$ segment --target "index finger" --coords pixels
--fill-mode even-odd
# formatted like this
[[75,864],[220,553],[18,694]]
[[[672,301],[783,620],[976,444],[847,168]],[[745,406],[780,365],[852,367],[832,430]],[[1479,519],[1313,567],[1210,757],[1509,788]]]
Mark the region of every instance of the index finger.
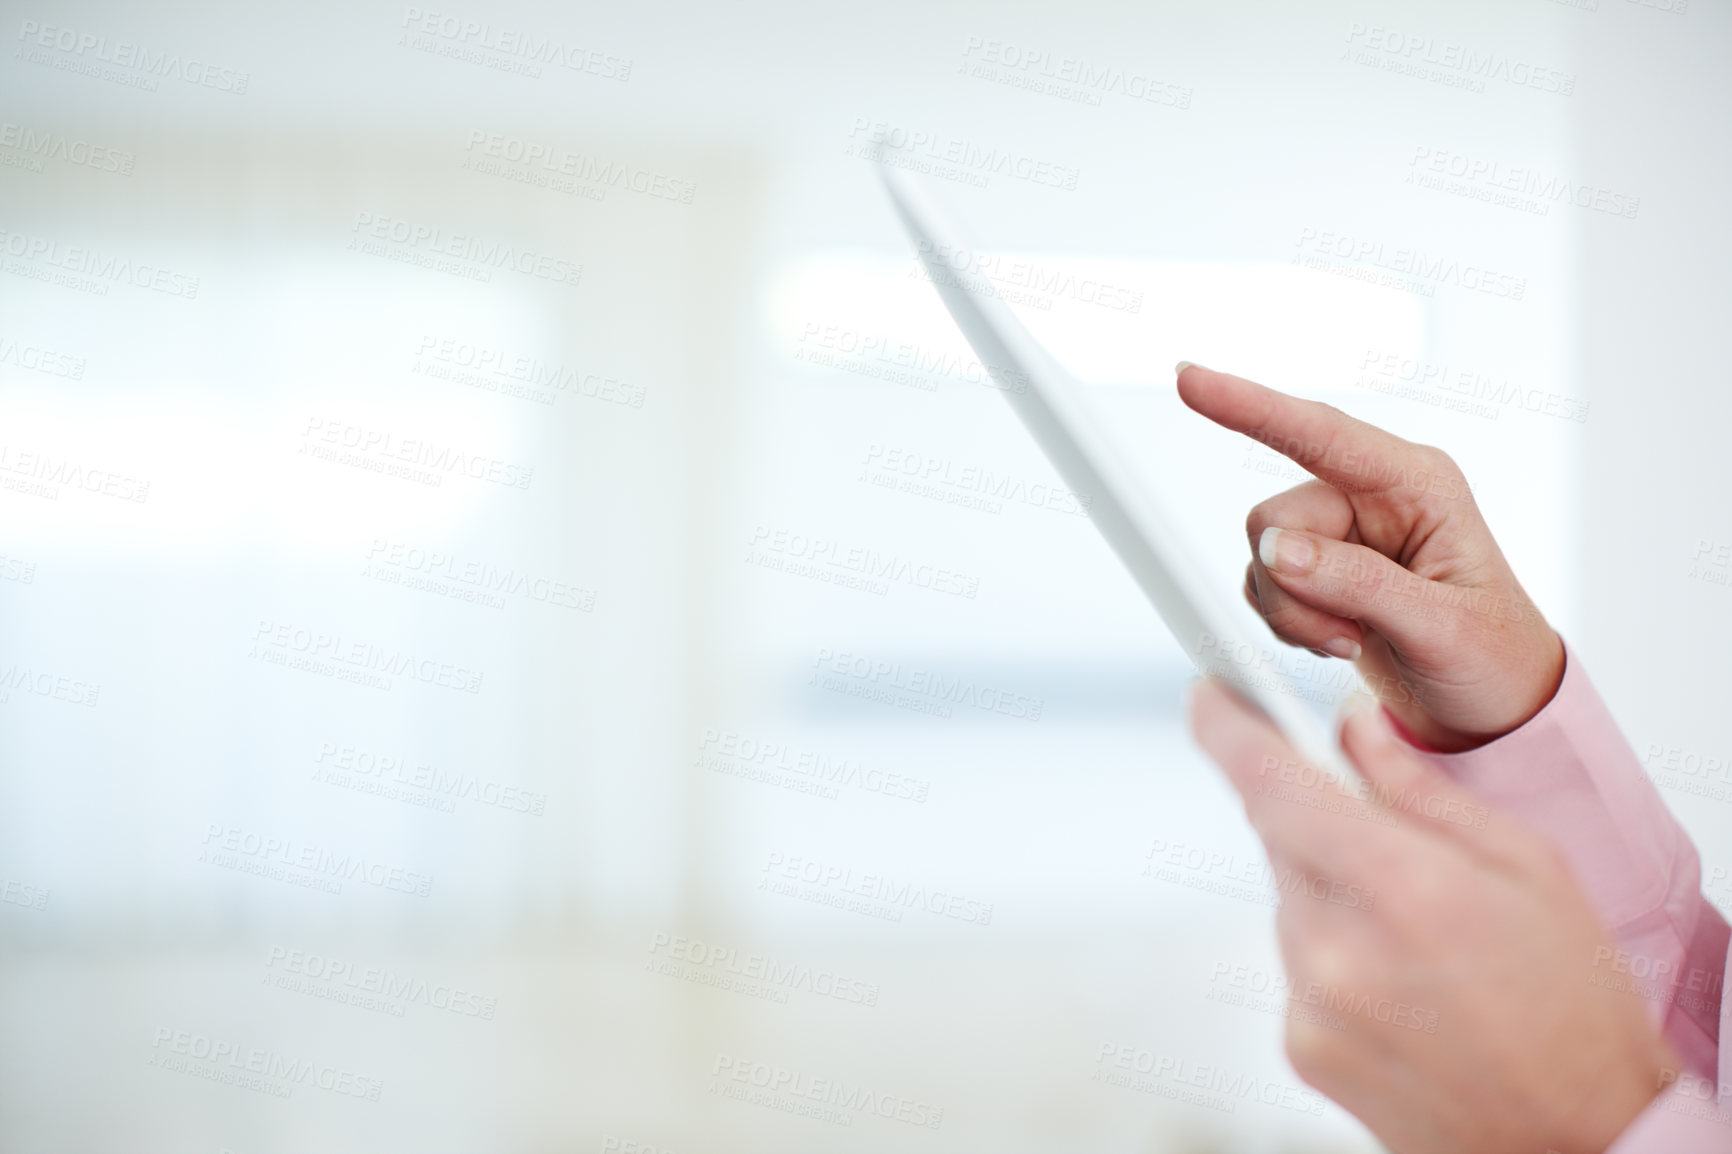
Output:
[[1348,493],[1380,493],[1411,485],[1415,471],[1436,472],[1427,450],[1325,404],[1296,398],[1242,378],[1182,362],[1177,375],[1179,396],[1193,410],[1227,428],[1244,434],[1283,454],[1327,484]]

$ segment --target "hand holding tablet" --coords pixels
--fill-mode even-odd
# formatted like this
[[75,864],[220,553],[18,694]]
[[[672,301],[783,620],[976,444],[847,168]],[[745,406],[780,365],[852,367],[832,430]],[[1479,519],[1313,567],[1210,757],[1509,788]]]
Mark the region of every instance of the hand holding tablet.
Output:
[[[1605,987],[1592,959],[1616,956],[1619,945],[1555,844],[1497,811],[1422,758],[1367,696],[1355,697],[1335,742],[1301,701],[1308,693],[1265,663],[1232,660],[1260,646],[1197,570],[1153,495],[1134,480],[1072,380],[989,290],[974,293],[950,273],[949,261],[972,251],[914,178],[887,169],[884,178],[942,298],[983,363],[1014,375],[1004,393],[1071,489],[1091,497],[1091,516],[1199,669],[1235,687],[1203,682],[1188,704],[1196,740],[1227,773],[1275,869],[1306,884],[1284,889],[1276,926],[1290,985],[1341,1011],[1323,1026],[1300,1013],[1286,1020],[1287,1052],[1300,1076],[1354,1113],[1393,1149],[1602,1150],[1640,1114],[1680,1061],[1638,1000]],[[1289,457],[1316,477],[1252,509],[1244,598],[1284,642],[1352,661],[1406,733],[1439,752],[1477,748],[1525,724],[1558,694],[1566,660],[1561,641],[1526,596],[1487,528],[1460,469],[1440,450],[1410,443],[1325,405],[1296,399],[1240,378],[1181,363],[1176,384],[1188,407]],[[1548,760],[1516,765],[1505,745],[1481,755],[1509,781],[1567,779],[1575,745],[1545,746],[1517,745]],[[1376,905],[1331,903],[1332,893],[1378,891]],[[1593,748],[1599,773],[1616,780],[1615,750]],[[1652,791],[1626,751],[1626,772]],[[1693,853],[1682,873],[1695,886]]]
[[[1438,751],[1472,748],[1520,726],[1551,698],[1563,675],[1563,645],[1521,588],[1487,528],[1460,469],[1440,450],[1410,443],[1320,403],[1300,400],[1226,374],[1182,363],[1177,376],[1181,397],[1193,410],[1287,455],[1318,478],[1256,506],[1248,523],[1253,554],[1246,577],[1245,598],[1283,641],[1354,662],[1370,687],[1414,737]],[[1005,395],[1070,488],[1091,497],[1091,516],[1200,671],[1226,680],[1260,708],[1309,759],[1349,781],[1357,776],[1305,702],[1317,694],[1266,660],[1267,646],[1195,568],[1186,542],[1172,529],[1157,497],[1134,479],[1071,377],[993,293],[969,289],[952,271],[952,262],[975,250],[918,177],[885,166],[880,173],[940,296],[980,359],[1006,379]]]

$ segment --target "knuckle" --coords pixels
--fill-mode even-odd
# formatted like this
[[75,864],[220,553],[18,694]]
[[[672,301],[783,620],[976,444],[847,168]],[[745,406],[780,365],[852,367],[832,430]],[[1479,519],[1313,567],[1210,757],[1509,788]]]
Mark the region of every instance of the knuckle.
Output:
[[1425,860],[1390,861],[1377,872],[1380,891],[1388,896],[1380,903],[1390,924],[1399,927],[1411,939],[1434,939],[1442,927],[1460,924],[1463,918],[1472,918],[1476,912],[1471,895],[1475,888],[1448,859],[1437,860],[1429,857]]
[[1432,445],[1419,445],[1422,461],[1435,473],[1443,473],[1447,475],[1462,476],[1462,471],[1447,451]]
[[1245,525],[1247,536],[1254,550],[1263,531],[1274,522],[1273,500],[1266,500],[1251,508],[1247,515]]
[[1295,943],[1303,952],[1303,969],[1306,980],[1327,989],[1356,990],[1362,982],[1362,962],[1335,938],[1322,936]]
[[1350,428],[1361,423],[1339,408],[1326,402],[1315,402],[1317,414],[1325,418],[1330,426]]
[[1422,926],[1436,925],[1440,916],[1445,915],[1459,903],[1459,891],[1452,881],[1432,873],[1409,871],[1409,875],[1402,880],[1398,890],[1403,896],[1403,909],[1409,922]]
[[1464,471],[1444,449],[1429,445],[1418,445],[1414,447],[1415,465],[1412,482],[1417,490],[1415,495],[1424,506],[1440,513],[1453,507],[1465,496],[1469,496]]
[[1263,500],[1249,510],[1246,519],[1246,533],[1254,548],[1264,529],[1273,526],[1282,526],[1284,521],[1291,523],[1291,514],[1294,509],[1303,507],[1301,502],[1302,494],[1317,482],[1308,482]]
[[1284,1050],[1288,1061],[1296,1074],[1309,1085],[1321,1088],[1332,1082],[1334,1074],[1340,1064],[1340,1040],[1333,1036],[1335,1032],[1303,1018],[1289,1018],[1284,1038]]
[[1284,594],[1262,598],[1260,607],[1264,618],[1272,631],[1283,641],[1289,644],[1304,647],[1309,647],[1324,639],[1309,636],[1317,630],[1309,627],[1311,623],[1310,617],[1300,605]]
[[1368,864],[1367,872],[1378,879],[1379,888],[1392,896],[1392,903],[1413,910],[1429,909],[1437,894],[1436,872],[1400,853],[1385,852],[1377,854]]

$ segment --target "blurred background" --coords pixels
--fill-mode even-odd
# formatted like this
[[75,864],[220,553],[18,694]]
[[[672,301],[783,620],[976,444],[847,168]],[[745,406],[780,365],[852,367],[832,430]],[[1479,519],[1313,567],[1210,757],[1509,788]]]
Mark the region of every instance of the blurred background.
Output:
[[0,1145],[15,1151],[1225,1151],[1368,1151],[1377,1143],[1285,1065],[1269,877],[1237,804],[1181,730],[1177,699],[1190,667],[952,328],[874,180],[879,157],[925,173],[983,245],[976,284],[991,284],[1077,374],[1226,589],[1242,579],[1245,510],[1300,478],[1282,459],[1206,425],[1175,402],[1171,365],[1182,357],[1332,403],[1460,461],[1527,589],[1573,644],[1702,853],[1710,897],[1732,910],[1732,727],[1724,710],[1732,613],[1725,338],[1732,10],[1699,0],[1461,3],[487,4],[483,6],[4,4],[0,123]]

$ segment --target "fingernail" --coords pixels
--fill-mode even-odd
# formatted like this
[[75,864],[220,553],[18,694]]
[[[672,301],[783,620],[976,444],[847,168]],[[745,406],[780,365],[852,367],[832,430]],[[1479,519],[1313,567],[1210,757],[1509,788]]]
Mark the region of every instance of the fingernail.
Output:
[[1191,362],[1182,360],[1177,363],[1175,370],[1175,375],[1181,375],[1187,369],[1193,367],[1200,367]]
[[1265,567],[1274,572],[1294,576],[1302,575],[1309,571],[1314,557],[1315,551],[1310,541],[1303,535],[1273,527],[1264,530],[1258,541],[1258,557]]
[[1323,644],[1322,648],[1331,656],[1355,662],[1361,656],[1362,648],[1358,642],[1346,637],[1337,637]]
[[1183,715],[1188,717],[1192,711],[1196,694],[1204,679],[1199,675],[1188,680],[1182,688],[1181,693],[1181,711]]

